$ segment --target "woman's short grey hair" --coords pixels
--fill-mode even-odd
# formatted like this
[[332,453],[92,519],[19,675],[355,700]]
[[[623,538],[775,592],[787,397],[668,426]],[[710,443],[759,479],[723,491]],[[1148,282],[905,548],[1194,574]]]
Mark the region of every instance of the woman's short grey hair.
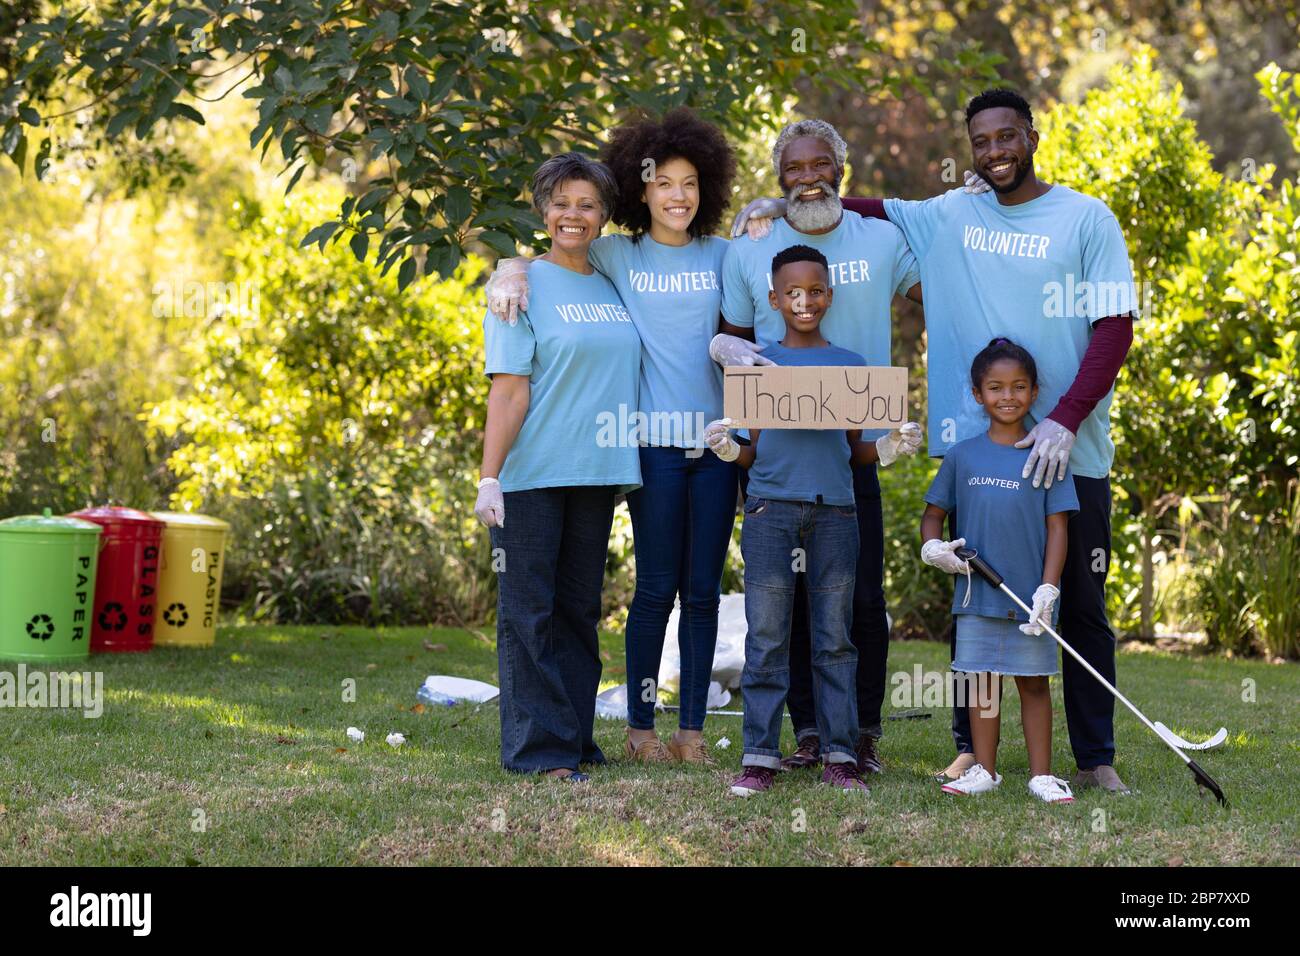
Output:
[[845,166],[847,155],[847,145],[832,125],[820,119],[810,119],[799,121],[786,126],[779,135],[772,151],[773,166],[779,181],[781,176],[782,159],[785,148],[795,139],[809,136],[821,139],[831,146],[837,166],[842,170]]
[[570,180],[583,180],[595,186],[603,208],[603,221],[608,221],[615,206],[618,194],[616,179],[608,166],[574,151],[549,158],[539,167],[532,180],[531,189],[534,208],[544,218],[553,193],[563,183]]

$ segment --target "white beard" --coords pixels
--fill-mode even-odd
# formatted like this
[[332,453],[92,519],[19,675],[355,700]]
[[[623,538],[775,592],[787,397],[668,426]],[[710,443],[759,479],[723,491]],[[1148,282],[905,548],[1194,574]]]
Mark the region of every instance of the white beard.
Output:
[[813,233],[828,229],[836,225],[843,214],[843,207],[839,196],[833,193],[821,199],[809,201],[797,199],[796,194],[803,191],[803,187],[795,187],[787,196],[786,219],[793,228],[800,232]]

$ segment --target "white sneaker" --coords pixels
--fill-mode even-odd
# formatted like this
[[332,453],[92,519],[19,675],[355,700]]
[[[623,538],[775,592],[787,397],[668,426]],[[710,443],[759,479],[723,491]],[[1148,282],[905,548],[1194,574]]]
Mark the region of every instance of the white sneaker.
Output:
[[1062,779],[1049,775],[1039,775],[1031,778],[1028,783],[1028,788],[1031,793],[1045,802],[1052,803],[1060,802],[1064,803],[1073,802],[1072,792],[1068,783]]
[[1002,781],[1002,775],[991,776],[978,762],[970,767],[956,780],[945,784],[940,788],[943,792],[955,795],[967,795],[988,792],[999,786]]

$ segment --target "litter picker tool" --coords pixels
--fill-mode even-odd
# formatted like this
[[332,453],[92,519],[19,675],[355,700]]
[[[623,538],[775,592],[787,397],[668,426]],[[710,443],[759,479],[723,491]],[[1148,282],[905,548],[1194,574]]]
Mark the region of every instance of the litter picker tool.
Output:
[[[1161,724],[1151,722],[1145,715],[1098,672],[1046,622],[1040,619],[1040,623],[1048,634],[1087,671],[1136,716],[1189,767],[1199,786],[1209,790],[1223,806],[1227,806],[1227,800],[1220,786],[1210,775],[1180,749],[1179,738]],[[1007,587],[1001,575],[972,548],[957,548],[954,553],[993,587],[1000,590],[1028,614],[1032,614],[1032,609]],[[1226,738],[1226,730],[1220,730],[1221,734]]]

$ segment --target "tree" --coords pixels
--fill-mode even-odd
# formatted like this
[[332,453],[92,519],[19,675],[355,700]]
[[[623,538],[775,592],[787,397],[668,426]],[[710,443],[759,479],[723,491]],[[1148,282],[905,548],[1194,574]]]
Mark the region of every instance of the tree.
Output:
[[[1037,167],[1044,178],[1104,199],[1125,231],[1145,311],[1136,326],[1135,342],[1119,378],[1112,412],[1117,448],[1114,484],[1141,527],[1140,629],[1154,634],[1153,556],[1161,517],[1173,507],[1190,507],[1193,497],[1241,496],[1257,518],[1281,509],[1296,466],[1297,393],[1290,374],[1296,355],[1295,315],[1300,311],[1300,286],[1293,275],[1300,214],[1292,184],[1272,193],[1272,167],[1258,168],[1254,181],[1230,178],[1214,170],[1213,157],[1181,105],[1182,88],[1163,79],[1149,50],[1141,50],[1129,64],[1112,69],[1106,87],[1090,91],[1080,104],[1059,104],[1043,120]],[[1289,75],[1265,70],[1259,79],[1271,80],[1276,109],[1293,124],[1299,108]]]
[[235,242],[227,253],[234,287],[257,291],[248,308],[230,308],[208,318],[191,349],[192,388],[144,409],[150,431],[173,443],[168,465],[179,480],[175,503],[228,517],[235,541],[226,592],[280,621],[481,621],[490,611],[494,576],[471,505],[488,382],[481,370],[483,298],[478,280],[485,263],[475,255],[464,258],[452,278],[399,292],[395,275],[382,276],[340,244],[322,254],[284,247],[284,237],[304,229],[340,201],[338,188],[314,186],[296,193],[287,204],[247,197],[236,212]]
[[[112,144],[132,135],[142,143],[161,128],[204,121],[204,103],[239,89],[259,107],[249,144],[266,152],[277,144],[292,186],[309,166],[335,168],[358,184],[332,217],[308,230],[303,244],[347,241],[359,261],[373,253],[384,274],[396,265],[403,288],[421,269],[449,277],[472,242],[512,255],[517,241],[534,245],[540,222],[523,200],[531,173],[548,153],[576,144],[591,148],[619,110],[689,104],[736,135],[783,118],[750,108],[766,91],[792,89],[798,78],[872,92],[894,88],[902,81],[871,67],[879,44],[860,38],[853,0],[635,4],[604,0],[575,5],[560,0],[435,2],[431,0],[177,0],[143,5],[115,0],[73,13],[27,20],[17,27],[16,69],[0,97],[4,123],[0,146],[21,168],[33,140],[37,173],[59,148],[58,122],[82,110],[92,111],[92,128]],[[146,161],[165,162],[165,150]]]

